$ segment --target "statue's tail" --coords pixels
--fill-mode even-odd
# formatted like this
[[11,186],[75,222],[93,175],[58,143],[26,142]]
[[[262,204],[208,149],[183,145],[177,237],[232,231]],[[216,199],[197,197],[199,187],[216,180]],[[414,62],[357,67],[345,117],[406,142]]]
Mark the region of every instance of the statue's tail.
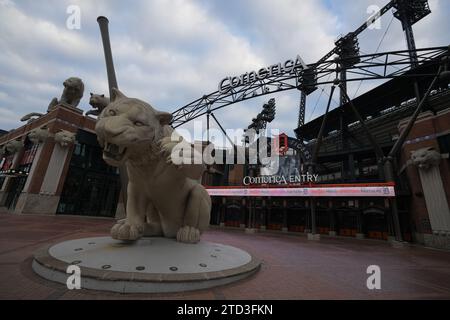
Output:
[[38,113],[35,112],[31,113],[30,113],[24,116],[19,120],[22,121],[22,122],[32,120],[33,117],[40,117],[44,115],[42,113]]

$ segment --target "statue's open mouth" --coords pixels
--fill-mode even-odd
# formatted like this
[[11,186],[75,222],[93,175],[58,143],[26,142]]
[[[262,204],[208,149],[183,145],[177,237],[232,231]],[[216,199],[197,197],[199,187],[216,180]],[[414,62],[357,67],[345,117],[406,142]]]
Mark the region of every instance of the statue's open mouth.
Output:
[[122,160],[127,150],[127,148],[122,146],[118,146],[118,145],[106,142],[103,150],[103,154],[107,157],[114,160],[118,161]]

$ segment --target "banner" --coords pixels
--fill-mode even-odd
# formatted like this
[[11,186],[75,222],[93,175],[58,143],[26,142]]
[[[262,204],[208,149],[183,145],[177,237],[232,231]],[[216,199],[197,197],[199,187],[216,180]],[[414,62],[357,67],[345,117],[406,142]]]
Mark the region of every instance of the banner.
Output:
[[394,186],[388,185],[386,186],[373,186],[325,187],[309,187],[287,188],[211,188],[207,188],[208,193],[212,196],[227,196],[231,197],[235,196],[246,197],[322,197],[395,197],[395,191]]

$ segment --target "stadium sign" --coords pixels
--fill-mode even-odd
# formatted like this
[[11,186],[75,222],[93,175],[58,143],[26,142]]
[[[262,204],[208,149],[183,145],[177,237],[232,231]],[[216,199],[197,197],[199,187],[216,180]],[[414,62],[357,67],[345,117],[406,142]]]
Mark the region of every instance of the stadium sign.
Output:
[[258,184],[270,184],[279,185],[284,184],[286,185],[291,184],[314,183],[318,181],[319,175],[307,173],[308,174],[294,175],[286,176],[282,175],[264,176],[253,177],[247,176],[243,178],[243,184],[246,186]]
[[226,77],[220,81],[218,87],[218,91],[222,94],[226,93],[230,90],[237,87],[242,86],[258,81],[264,80],[273,76],[281,75],[286,74],[292,74],[299,69],[304,70],[308,68],[307,66],[299,55],[294,59],[287,60],[283,63],[280,63],[272,65],[271,66],[262,68],[257,71],[248,72],[239,76],[230,76]]

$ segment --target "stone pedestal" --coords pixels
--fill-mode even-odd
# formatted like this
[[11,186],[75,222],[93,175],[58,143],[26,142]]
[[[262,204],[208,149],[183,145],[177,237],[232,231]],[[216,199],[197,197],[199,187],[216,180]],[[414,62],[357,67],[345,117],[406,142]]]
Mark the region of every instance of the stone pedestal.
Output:
[[450,231],[450,212],[439,168],[439,166],[433,166],[425,170],[420,168],[419,171],[423,190],[430,219],[430,221],[433,231]]
[[19,197],[15,208],[13,213],[22,214],[30,214],[51,215],[55,215],[59,204],[60,196],[48,194],[37,194],[27,193],[23,192]]
[[411,245],[407,242],[394,240],[392,241],[390,241],[390,243],[392,246],[392,247],[401,249],[402,248],[409,248],[410,246]]
[[364,239],[365,238],[365,234],[361,233],[358,233],[354,236],[358,239]]
[[285,233],[289,232],[288,228],[284,227],[282,229],[283,234],[284,233]]
[[241,280],[258,271],[260,266],[260,261],[245,251],[234,247],[203,241],[197,244],[183,244],[171,239],[161,238],[147,238],[131,243],[114,240],[109,237],[98,237],[65,241],[54,245],[47,246],[35,252],[32,267],[37,274],[51,281],[61,283],[65,285],[70,274],[66,273],[68,267],[72,265],[79,266],[81,273],[81,288],[124,293],[156,293],[188,291],[209,288],[230,283]]
[[320,239],[320,234],[316,234],[308,233],[307,238],[310,241],[319,241]]
[[262,231],[266,231],[266,226],[260,226],[260,230]]
[[258,230],[254,228],[246,228],[245,231],[245,233],[252,234],[258,233],[257,232]]
[[388,242],[391,242],[396,241],[396,238],[393,236],[388,236],[387,239]]
[[423,244],[428,247],[432,247],[441,249],[450,250],[450,233],[438,233],[436,232],[432,234],[423,234]]
[[411,160],[417,166],[422,186],[428,214],[433,232],[433,234],[437,235],[450,233],[450,209],[447,201],[447,197],[441,175],[440,168],[441,154],[437,152],[434,148],[425,148],[412,152]]
[[335,237],[336,235],[337,237],[337,232],[335,231],[329,231],[329,236]]

